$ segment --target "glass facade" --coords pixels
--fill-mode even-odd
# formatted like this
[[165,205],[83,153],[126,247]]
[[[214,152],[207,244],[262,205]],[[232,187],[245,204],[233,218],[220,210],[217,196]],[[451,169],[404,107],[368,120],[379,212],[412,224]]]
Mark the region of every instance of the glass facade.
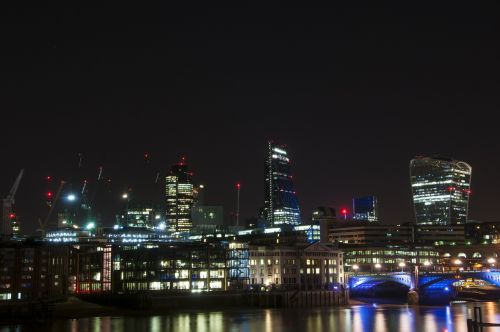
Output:
[[353,220],[360,220],[374,222],[378,221],[377,200],[376,196],[368,196],[364,197],[358,198],[353,199]]
[[284,146],[269,142],[268,149],[268,154],[266,163],[265,190],[265,206],[264,210],[266,218],[271,225],[282,225],[284,224],[297,225],[301,223],[299,204],[297,198],[293,185],[292,176],[290,172],[290,160],[287,152]]
[[471,171],[471,166],[464,162],[440,157],[418,157],[410,161],[410,176],[416,220],[417,224],[438,225],[442,225],[465,224],[467,220],[469,195],[470,195]]
[[194,201],[193,186],[191,178],[192,174],[183,159],[179,164],[173,165],[169,174],[166,178],[166,219],[170,232],[180,233],[189,232],[192,227],[192,209]]

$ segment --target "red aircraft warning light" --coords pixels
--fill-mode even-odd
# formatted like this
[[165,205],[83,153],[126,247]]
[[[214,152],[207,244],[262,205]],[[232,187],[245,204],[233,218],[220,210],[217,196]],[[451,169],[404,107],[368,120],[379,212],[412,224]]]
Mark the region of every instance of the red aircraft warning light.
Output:
[[346,220],[348,212],[349,211],[345,208],[343,208],[342,207],[341,212],[344,216],[345,221]]
[[14,213],[10,213],[9,215],[9,219],[14,219],[15,218],[15,214]]

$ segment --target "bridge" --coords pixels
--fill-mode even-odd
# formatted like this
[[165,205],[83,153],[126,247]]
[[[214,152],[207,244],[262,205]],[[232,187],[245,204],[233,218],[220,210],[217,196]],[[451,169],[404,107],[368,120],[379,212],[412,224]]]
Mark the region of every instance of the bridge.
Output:
[[420,296],[421,302],[449,302],[457,295],[453,284],[471,278],[475,280],[482,280],[489,284],[500,287],[500,270],[492,270],[488,271],[470,271],[435,273],[420,273],[417,275],[406,272],[350,275],[348,281],[348,286],[350,291],[351,297],[376,297],[393,296],[398,297],[405,296],[410,289],[417,289]]

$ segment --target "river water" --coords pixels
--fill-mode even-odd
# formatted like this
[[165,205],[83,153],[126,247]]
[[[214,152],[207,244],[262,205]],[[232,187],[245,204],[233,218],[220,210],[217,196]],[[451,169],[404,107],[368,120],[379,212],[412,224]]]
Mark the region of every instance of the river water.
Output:
[[[9,331],[59,331],[82,332],[123,332],[168,331],[183,332],[192,331],[207,332],[230,331],[245,332],[249,331],[266,332],[305,331],[375,331],[379,332],[390,331],[417,331],[434,332],[467,331],[466,324],[467,317],[472,317],[474,305],[482,307],[483,319],[488,322],[500,323],[499,303],[490,302],[478,304],[467,303],[436,307],[429,306],[383,305],[372,304],[354,305],[348,307],[300,309],[251,309],[216,311],[198,311],[178,312],[155,316],[141,317],[97,317],[57,320],[42,324],[31,324],[0,326],[0,332]],[[500,328],[491,328],[483,331],[500,331]]]

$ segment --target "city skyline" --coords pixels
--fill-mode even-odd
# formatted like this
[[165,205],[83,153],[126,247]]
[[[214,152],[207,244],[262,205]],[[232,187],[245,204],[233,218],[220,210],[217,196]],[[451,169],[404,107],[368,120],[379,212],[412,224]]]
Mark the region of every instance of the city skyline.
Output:
[[91,5],[87,2],[39,3],[7,2],[0,14],[2,37],[0,57],[0,141],[2,145],[0,192],[3,208],[0,230],[0,328],[85,331],[92,327],[96,330],[251,331],[448,331],[467,326],[468,331],[500,325],[500,215],[498,211],[500,180],[500,142],[496,117],[499,110],[500,72],[497,8],[485,3],[374,3],[331,2],[327,4],[278,2],[267,4],[165,1]]
[[[21,167],[27,169],[15,200],[24,224],[36,229],[37,219],[46,216],[44,176],[48,174],[67,180],[97,177],[98,167],[104,166],[104,176],[112,177],[112,192],[95,204],[117,206],[121,192],[131,186],[146,199],[161,197],[164,189],[154,184],[158,171],[164,171],[185,154],[199,181],[206,184],[208,204],[223,204],[228,215],[236,207],[235,183],[241,182],[241,221],[256,214],[263,201],[263,146],[269,139],[287,143],[294,158],[294,183],[305,220],[316,206],[351,206],[351,198],[375,194],[379,201],[380,220],[394,223],[414,220],[408,176],[408,161],[418,155],[441,154],[468,162],[475,170],[470,206],[469,219],[497,221],[500,158],[496,124],[489,115],[497,112],[498,47],[495,12],[480,6],[420,8],[361,7],[355,10],[344,3],[331,8],[275,8],[265,12],[243,7],[234,14],[230,8],[176,9],[168,5],[159,7],[75,8],[69,3],[62,6],[15,9],[3,11],[0,23],[6,34],[0,65],[2,86],[0,97],[4,111],[0,133],[4,151],[0,191],[5,197]],[[83,167],[78,169],[78,153],[84,153]],[[145,15],[146,21],[127,19]],[[144,159],[145,152],[150,154],[149,165]]]
[[[163,178],[168,177],[168,172],[162,173],[157,171],[155,181],[151,181],[154,172],[149,172],[150,181],[145,181],[146,183],[139,181],[136,186],[130,186],[130,184],[121,183],[117,187],[128,188],[123,190],[115,188],[106,193],[107,182],[103,180],[98,191],[107,196],[105,201],[112,202],[109,206],[105,206],[103,211],[96,210],[97,213],[105,212],[101,217],[104,226],[112,226],[115,220],[114,216],[123,212],[123,199],[122,195],[125,191],[131,196],[126,199],[134,197],[134,204],[143,204],[155,207],[161,206],[165,199],[165,191],[151,200],[151,188],[164,186]],[[233,202],[225,203],[216,202],[223,205],[230,211],[226,218],[225,224],[232,226],[235,212],[231,210]],[[259,206],[252,207],[245,203],[246,211],[252,211],[248,214],[243,216],[243,221],[248,218],[251,218],[259,214]],[[24,215],[22,211],[16,210],[21,219],[21,233],[26,230],[29,234],[31,225],[23,223],[24,219]],[[392,224],[407,222],[415,222],[414,215],[412,212],[412,218],[405,220],[394,220],[378,219],[380,221]],[[68,188],[63,190],[64,194],[79,191],[75,187],[76,183],[72,183],[66,180],[69,184]],[[141,155],[142,160],[145,165],[150,165],[152,156],[149,152]],[[346,204],[329,204],[335,208],[347,208],[349,215],[352,211],[350,206]],[[302,222],[308,222],[311,216],[308,210],[301,213]],[[411,194],[411,183],[408,181],[409,194],[408,199],[411,203],[412,199]],[[62,198],[58,204],[60,208],[65,209],[65,203]],[[204,182],[197,178],[195,181],[205,187]],[[95,182],[87,180],[91,189]],[[184,163],[186,157],[182,155],[181,160],[181,164]],[[314,203],[311,211],[320,205]],[[174,168],[180,163],[176,162],[170,167]],[[97,193],[91,193],[94,199]],[[211,188],[214,193],[218,188]],[[75,154],[80,158],[83,154]],[[191,171],[189,176],[195,176]],[[264,202],[264,196],[262,193],[262,202]],[[106,216],[106,212],[111,213]],[[346,202],[351,199],[345,199]],[[468,218],[472,220],[477,218]],[[110,175],[108,173],[105,178]],[[51,219],[55,218],[53,215]]]

